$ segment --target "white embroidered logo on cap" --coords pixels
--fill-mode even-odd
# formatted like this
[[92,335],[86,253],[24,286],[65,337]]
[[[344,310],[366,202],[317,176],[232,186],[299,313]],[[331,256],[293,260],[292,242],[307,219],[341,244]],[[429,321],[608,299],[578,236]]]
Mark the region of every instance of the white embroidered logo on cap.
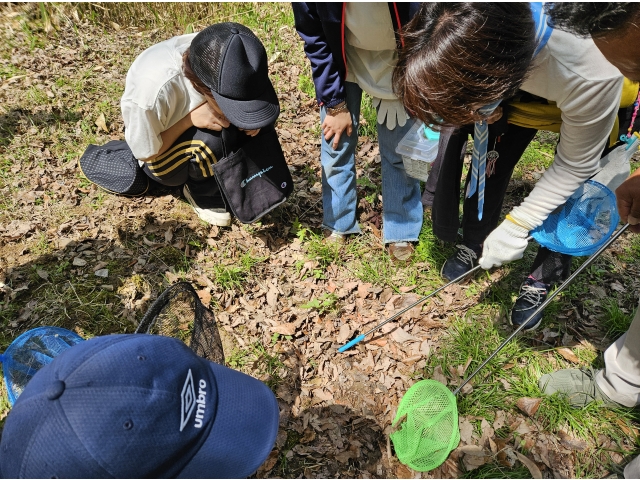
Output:
[[196,416],[194,426],[197,428],[201,428],[203,424],[204,415],[206,406],[206,390],[207,384],[205,380],[201,379],[199,381],[199,388],[197,400],[196,399],[197,407]]
[[188,373],[183,386],[181,394],[181,420],[180,431],[182,431],[188,422],[195,407],[196,403],[196,398],[194,384],[191,369],[189,369]]

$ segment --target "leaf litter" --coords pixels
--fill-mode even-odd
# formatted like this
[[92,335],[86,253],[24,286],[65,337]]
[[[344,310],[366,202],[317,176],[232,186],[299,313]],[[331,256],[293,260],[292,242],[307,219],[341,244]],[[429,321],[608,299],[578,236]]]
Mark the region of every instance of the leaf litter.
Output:
[[[388,436],[399,400],[409,387],[424,376],[428,359],[436,354],[449,318],[480,300],[460,286],[449,288],[432,303],[415,307],[381,333],[344,355],[337,355],[338,346],[418,299],[415,285],[402,285],[398,290],[360,280],[348,269],[331,265],[328,275],[314,275],[319,263],[305,257],[305,246],[291,229],[295,221],[316,229],[322,224],[317,129],[319,119],[314,100],[298,88],[299,74],[311,76],[297,34],[290,24],[277,32],[289,49],[273,57],[270,68],[283,107],[277,130],[297,188],[290,200],[258,224],[246,227],[234,223],[230,229],[205,226],[196,219],[176,189],[163,189],[143,198],[125,198],[107,194],[82,179],[75,164],[87,143],[87,128],[94,144],[124,138],[118,103],[128,66],[142,49],[179,32],[162,32],[111,25],[113,32],[96,32],[85,19],[78,29],[61,26],[46,44],[32,48],[16,16],[6,15],[0,20],[0,30],[16,44],[0,62],[0,67],[14,67],[25,73],[1,80],[3,127],[13,133],[0,144],[0,154],[7,160],[13,180],[0,186],[6,208],[0,211],[0,277],[5,324],[10,338],[47,320],[42,311],[51,305],[38,295],[48,282],[66,299],[55,308],[66,326],[84,335],[132,332],[148,305],[167,285],[183,279],[194,283],[203,302],[211,306],[219,323],[229,364],[269,383],[279,399],[281,428],[274,449],[256,475],[260,477],[285,476],[371,478],[455,478],[493,463],[510,469],[522,463],[534,478],[571,478],[575,473],[576,452],[591,452],[596,446],[567,432],[545,432],[536,420],[541,399],[512,400],[522,412],[497,410],[487,417],[460,415],[461,443],[440,468],[428,473],[415,473],[395,459]],[[100,295],[100,306],[118,320],[100,328],[82,312],[91,306],[80,294],[74,308],[67,306],[83,282]],[[379,182],[379,151],[376,141],[362,136],[357,153],[358,174]],[[360,217],[363,230],[374,238],[380,238],[381,203],[360,198]],[[573,341],[546,327],[537,339],[552,346],[569,363],[581,362],[568,345]],[[444,370],[439,365],[427,376],[451,386],[461,383],[475,357]],[[339,299],[337,312],[300,306],[330,293]],[[91,70],[82,90],[56,85],[56,78],[81,79],[84,64]],[[244,254],[258,259],[247,272],[232,272]],[[639,286],[626,280],[598,288],[620,292]],[[47,100],[27,102],[22,92],[29,89],[42,91]],[[599,345],[603,341],[596,328],[579,332]],[[602,445],[618,448],[606,435]],[[247,354],[258,344],[266,351]],[[501,378],[506,391],[514,387]]]

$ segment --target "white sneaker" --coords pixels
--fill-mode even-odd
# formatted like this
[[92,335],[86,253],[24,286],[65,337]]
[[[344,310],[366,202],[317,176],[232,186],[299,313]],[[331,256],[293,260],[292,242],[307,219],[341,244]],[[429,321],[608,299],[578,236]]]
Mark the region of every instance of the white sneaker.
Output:
[[209,209],[200,207],[193,198],[186,183],[183,188],[183,194],[194,210],[200,219],[212,225],[221,226],[230,226],[231,222],[231,215],[223,208],[211,208]]

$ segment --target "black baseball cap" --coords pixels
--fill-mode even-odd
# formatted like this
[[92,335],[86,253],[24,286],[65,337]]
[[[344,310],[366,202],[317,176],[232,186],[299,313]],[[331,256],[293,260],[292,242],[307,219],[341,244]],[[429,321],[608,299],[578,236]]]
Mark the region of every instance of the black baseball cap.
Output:
[[189,58],[192,70],[205,85],[211,89],[211,93],[222,111],[231,123],[240,128],[247,129],[261,128],[274,123],[279,115],[280,107],[276,92],[268,76],[268,64],[267,55],[263,45],[251,30],[239,23],[227,22],[210,26],[198,33],[191,43]]

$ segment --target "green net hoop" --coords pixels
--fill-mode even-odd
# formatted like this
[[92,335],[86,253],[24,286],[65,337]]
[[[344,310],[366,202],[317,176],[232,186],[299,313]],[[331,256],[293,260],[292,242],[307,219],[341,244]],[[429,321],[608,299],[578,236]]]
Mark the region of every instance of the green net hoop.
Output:
[[390,435],[398,458],[402,463],[417,471],[423,472],[431,470],[442,464],[446,459],[451,451],[457,447],[460,441],[456,398],[446,386],[436,380],[422,380],[413,385],[401,399],[393,425],[399,429]]

